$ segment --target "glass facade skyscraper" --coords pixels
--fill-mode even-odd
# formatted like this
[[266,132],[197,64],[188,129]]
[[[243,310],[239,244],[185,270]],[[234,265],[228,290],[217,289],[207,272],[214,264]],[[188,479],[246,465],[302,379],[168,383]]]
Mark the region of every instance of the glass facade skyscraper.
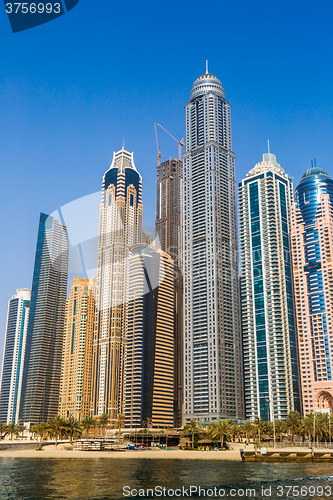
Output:
[[42,213],[40,217],[36,250],[27,336],[22,389],[23,405],[20,412],[20,421],[34,423],[49,420],[57,415],[58,411],[64,326],[67,290],[68,246],[67,227],[53,217]]
[[183,191],[183,227],[184,231],[183,250],[184,322],[184,424],[193,419],[210,421],[222,418],[240,418],[244,415],[239,302],[235,167],[235,156],[232,150],[230,104],[226,101],[221,82],[208,71],[195,81],[190,96],[190,101],[186,106],[186,150],[184,154]]
[[21,400],[21,394],[23,371],[25,352],[31,293],[31,289],[18,289],[9,302],[8,311],[4,353],[0,383],[0,423],[18,423]]
[[131,246],[141,242],[142,234],[142,179],[134,164],[133,153],[126,152],[124,148],[114,154],[112,164],[103,177],[98,248],[96,306],[96,318],[93,345],[92,416],[96,417],[106,412],[114,420],[118,414],[123,412],[123,389],[124,355],[126,296],[127,262],[129,250]]
[[303,404],[303,413],[306,414],[317,409],[328,408],[333,412],[333,383],[332,379],[333,357],[333,240],[333,181],[323,169],[313,167],[306,171],[296,189],[295,198],[291,211],[291,230],[293,265],[295,298]]
[[153,427],[173,426],[174,407],[173,403],[174,381],[174,364],[178,361],[174,360],[174,262],[168,254],[152,246],[138,246],[132,248],[128,261],[128,275],[126,317],[126,336],[124,386],[124,406],[125,422],[127,427],[143,427],[148,417]]
[[274,154],[263,154],[263,162],[257,164],[239,184],[240,231],[242,276],[241,281],[243,344],[246,416],[251,419],[260,418],[264,420],[284,419],[290,411],[300,410],[300,397],[298,363],[293,298],[292,270],[290,252],[290,209],[293,193],[292,177],[288,176],[277,162]]
[[174,264],[175,285],[174,336],[174,355],[175,359],[174,368],[174,427],[180,427],[182,420],[183,380],[183,296],[182,269],[182,236],[183,234],[181,220],[182,198],[183,162],[174,158],[159,164],[157,170],[156,193],[156,231],[161,249],[172,257]]

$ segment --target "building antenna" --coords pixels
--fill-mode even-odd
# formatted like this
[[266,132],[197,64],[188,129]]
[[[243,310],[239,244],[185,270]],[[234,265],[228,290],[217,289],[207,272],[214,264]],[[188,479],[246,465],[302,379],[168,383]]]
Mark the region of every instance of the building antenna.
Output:
[[313,169],[313,160],[311,160],[311,165]]
[[124,149],[125,142],[125,138],[123,136],[123,144],[122,148],[124,151],[125,147]]
[[317,167],[316,163],[316,159],[314,159],[314,163],[315,169]]
[[209,74],[208,69],[208,60],[206,60],[206,74]]
[[270,148],[269,139],[267,140],[268,146],[268,154],[270,154]]

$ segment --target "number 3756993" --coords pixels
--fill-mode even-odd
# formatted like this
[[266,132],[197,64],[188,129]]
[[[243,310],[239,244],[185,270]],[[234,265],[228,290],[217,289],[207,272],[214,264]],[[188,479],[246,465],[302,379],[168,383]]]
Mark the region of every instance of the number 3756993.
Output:
[[6,3],[6,12],[9,14],[15,13],[13,14],[41,14],[45,13],[49,14],[53,13],[58,14],[61,12],[61,4],[59,3],[51,4],[53,3],[45,3],[41,2],[35,3],[20,3],[14,2],[16,3]]

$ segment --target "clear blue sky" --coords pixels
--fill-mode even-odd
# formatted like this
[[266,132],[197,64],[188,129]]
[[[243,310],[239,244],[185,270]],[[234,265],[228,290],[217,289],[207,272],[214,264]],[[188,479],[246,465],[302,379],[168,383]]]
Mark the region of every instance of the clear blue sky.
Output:
[[[221,80],[232,109],[232,129],[238,182],[262,157],[268,137],[279,162],[297,183],[312,158],[333,176],[332,149],[333,124],[332,5],[329,1],[314,2],[294,1],[214,1],[207,4],[195,1],[176,2],[82,0],[71,12],[49,24],[12,35],[4,7],[0,5],[0,103],[1,225],[0,352],[3,342],[8,300],[17,288],[31,286],[39,211],[50,213],[58,207],[100,189],[102,176],[111,161],[113,151],[121,148],[124,135],[126,149],[134,152],[135,163],[143,178],[144,219],[146,225],[154,225],[156,148],[153,124],[156,120],[180,139],[184,134],[184,109],[193,82],[205,69],[205,60],[209,58],[209,70]],[[177,144],[161,131],[159,135],[163,160],[177,155]]]

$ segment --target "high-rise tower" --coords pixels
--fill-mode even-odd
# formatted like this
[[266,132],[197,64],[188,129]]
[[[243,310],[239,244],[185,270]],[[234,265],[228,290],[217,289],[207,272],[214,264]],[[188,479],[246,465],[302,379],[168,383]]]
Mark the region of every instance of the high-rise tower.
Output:
[[241,349],[239,311],[235,168],[234,152],[232,152],[230,106],[225,97],[221,82],[208,71],[194,82],[186,110],[186,151],[184,155],[184,198],[183,225],[184,231],[183,254],[184,306],[184,419],[211,420],[242,417],[244,412],[243,401]]
[[49,420],[57,415],[58,411],[65,312],[67,291],[68,241],[66,227],[53,217],[41,213],[39,225],[31,297],[22,388],[23,410],[20,414],[20,420],[24,422],[36,423]]
[[126,427],[142,427],[149,417],[152,427],[173,426],[173,409],[174,373],[173,367],[175,362],[174,357],[174,263],[169,255],[152,245],[138,246],[132,248],[128,262],[127,310],[126,315],[126,338],[124,388],[124,408]]
[[30,305],[31,289],[18,289],[9,302],[8,309],[6,335],[0,386],[0,423],[18,423],[21,400],[21,392],[26,340],[28,322]]
[[89,279],[84,279],[79,277],[75,277],[72,282],[70,295],[67,301],[63,349],[61,383],[59,406],[59,414],[64,418],[71,416],[80,420],[86,417],[90,416],[91,404],[92,366],[92,346],[95,316],[95,302]]
[[274,154],[263,154],[263,162],[256,164],[239,186],[240,235],[242,272],[242,318],[246,416],[252,420],[259,418],[266,420],[284,419],[290,411],[296,410],[300,411],[300,396],[292,281],[292,269],[290,253],[290,209],[293,193],[292,177],[288,176],[277,162]]
[[303,413],[307,414],[321,408],[329,408],[333,413],[333,383],[332,379],[333,357],[333,181],[324,170],[314,167],[306,171],[296,189],[295,200],[291,209],[291,237],[295,299],[303,406]]
[[142,232],[142,179],[135,166],[132,154],[123,149],[114,154],[111,166],[103,177],[98,250],[96,306],[96,321],[93,344],[93,375],[92,398],[92,413],[94,417],[106,413],[113,419],[123,411],[122,393],[123,389],[123,374],[126,297],[127,264],[129,250],[132,245],[141,242]]
[[182,266],[182,233],[183,235],[181,220],[182,194],[183,164],[182,161],[175,159],[170,159],[157,166],[156,198],[156,231],[161,249],[170,255],[174,262],[175,298],[174,302],[175,306],[174,313],[174,356],[175,360],[174,367],[174,427],[180,427],[182,422],[183,380],[183,315],[182,311],[183,307]]

